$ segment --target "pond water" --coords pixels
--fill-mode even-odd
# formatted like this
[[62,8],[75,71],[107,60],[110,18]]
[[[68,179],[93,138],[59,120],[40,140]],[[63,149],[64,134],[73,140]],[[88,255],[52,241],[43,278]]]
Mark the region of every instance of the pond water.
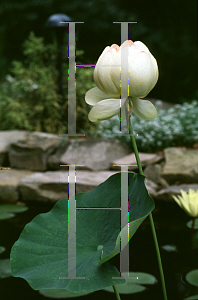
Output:
[[[185,274],[194,269],[198,269],[198,252],[196,248],[191,249],[190,243],[191,239],[190,230],[185,224],[191,219],[186,215],[184,211],[180,209],[176,203],[163,203],[155,200],[156,206],[153,212],[153,216],[161,254],[167,290],[169,300],[182,300],[193,295],[198,294],[198,288],[187,283],[185,279]],[[137,272],[143,272],[151,274],[157,278],[158,282],[153,285],[144,285],[148,290],[139,293],[128,295],[120,295],[122,300],[130,299],[137,300],[159,300],[163,299],[161,288],[157,260],[150,226],[149,217],[142,224],[131,240],[129,246],[129,257],[130,271]],[[42,204],[28,203],[29,210],[25,212],[16,214],[16,216],[10,219],[0,221],[1,225],[0,236],[0,245],[6,247],[6,251],[0,254],[0,258],[3,259],[9,258],[11,247],[18,238],[25,225],[31,221],[34,217],[40,213],[48,212],[54,205]],[[0,280],[0,299],[7,300],[19,299],[21,300],[34,299],[38,300],[51,299],[40,295],[38,291],[34,291],[25,280],[19,278],[9,277]],[[114,294],[103,291],[98,291],[91,294],[78,298],[84,300],[95,300],[103,298],[106,299],[116,299]],[[120,259],[118,255],[110,260],[120,270]],[[164,245],[172,245],[176,246],[176,251],[168,251],[162,248]]]

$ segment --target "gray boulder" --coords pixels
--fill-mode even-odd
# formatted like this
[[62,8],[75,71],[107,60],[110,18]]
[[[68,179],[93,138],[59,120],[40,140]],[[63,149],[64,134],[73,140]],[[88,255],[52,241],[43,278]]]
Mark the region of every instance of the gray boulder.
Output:
[[157,200],[162,200],[166,202],[174,202],[174,198],[173,200],[172,195],[176,196],[181,195],[181,190],[184,190],[185,192],[189,192],[189,189],[198,190],[198,184],[183,184],[179,185],[172,185],[167,188],[161,190],[157,192],[154,196]]
[[[113,161],[112,159],[111,162],[111,168],[114,169],[120,169],[120,165],[124,164],[125,165],[129,165],[129,170],[137,170],[138,168],[135,155],[134,153],[130,153],[129,155],[122,157]],[[163,156],[157,154],[147,153],[139,153],[139,156],[142,168],[143,167],[152,164],[153,164],[162,160],[163,160]]]
[[61,147],[60,146],[54,154],[49,157],[48,162],[48,168],[55,170],[60,170],[60,165],[69,164],[73,164],[80,165],[82,166],[76,166],[76,169],[101,170],[106,170],[110,169],[110,165],[112,160],[120,158],[130,153],[131,153],[131,149],[126,145],[117,140],[99,139],[70,139],[70,142],[68,146],[67,140]]
[[169,147],[171,148],[167,148],[164,150],[165,160],[165,164],[161,174],[161,177],[165,179],[170,185],[177,183],[177,184],[182,183],[197,183],[198,181],[198,150],[188,150],[179,148]]
[[13,203],[19,200],[18,186],[21,180],[25,177],[29,175],[33,174],[33,172],[26,170],[17,170],[12,169],[8,170],[1,170],[0,173],[0,202]]
[[54,134],[49,134],[41,132],[29,132],[26,136],[19,140],[18,140],[10,145],[9,158],[11,168],[24,169],[42,171],[47,170],[47,160],[49,155],[57,148],[60,141],[62,141],[60,137]]
[[9,166],[8,155],[10,148],[10,144],[16,142],[21,139],[22,139],[27,135],[27,131],[13,130],[7,130],[3,131],[0,131],[0,166]]
[[[29,176],[27,176],[21,180],[18,186],[18,190],[21,198],[23,202],[32,201],[55,202],[63,198],[68,198],[68,173],[64,171],[49,171],[47,172],[37,172]],[[100,171],[96,172],[86,171],[82,171],[78,170],[76,173],[76,193],[87,192],[93,190],[97,186],[108,178],[116,172],[109,171]]]

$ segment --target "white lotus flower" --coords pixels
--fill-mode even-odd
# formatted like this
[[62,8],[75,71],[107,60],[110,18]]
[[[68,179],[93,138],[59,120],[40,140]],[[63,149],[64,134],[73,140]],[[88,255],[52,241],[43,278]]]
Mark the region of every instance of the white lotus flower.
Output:
[[[156,60],[143,43],[139,41],[133,42],[130,40],[126,40],[120,47],[114,43],[111,47],[106,47],[99,58],[95,67],[94,74],[94,80],[97,87],[91,89],[85,94],[85,102],[93,106],[88,116],[89,120],[93,122],[110,118],[115,115],[120,113],[120,103],[122,108],[125,108],[129,101],[129,113],[131,117],[132,109],[137,116],[144,120],[152,120],[158,115],[155,106],[150,101],[139,99],[145,97],[153,88],[156,84],[158,79],[158,68]],[[121,50],[128,46],[128,73],[127,78],[129,78],[129,97],[120,100],[121,91],[120,82],[121,58]],[[123,121],[126,117],[125,113]]]
[[188,195],[185,191],[181,190],[181,196],[175,197],[177,196],[172,196],[177,203],[186,213],[192,217],[197,217],[198,215],[198,189],[196,192],[192,189],[189,189],[189,193]]

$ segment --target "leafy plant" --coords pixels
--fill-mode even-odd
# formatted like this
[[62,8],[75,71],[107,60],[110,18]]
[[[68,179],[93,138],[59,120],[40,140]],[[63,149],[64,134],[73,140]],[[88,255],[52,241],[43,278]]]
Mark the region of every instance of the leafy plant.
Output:
[[[10,74],[6,76],[6,80],[0,88],[0,130],[5,130],[18,129],[32,131],[40,131],[52,133],[67,133],[67,114],[66,110],[68,103],[67,99],[68,65],[67,51],[66,46],[63,51],[63,69],[65,74],[63,79],[64,85],[64,97],[59,94],[58,87],[58,72],[56,67],[57,47],[56,43],[45,45],[42,37],[36,37],[32,31],[23,46],[26,59],[24,62],[14,61]],[[77,125],[77,131],[87,130],[90,125],[87,120],[88,106],[84,100],[84,95],[87,89],[93,87],[92,78],[93,72],[93,68],[77,68],[76,76],[77,94],[77,109],[76,113]],[[82,56],[82,51],[77,51],[77,57]]]

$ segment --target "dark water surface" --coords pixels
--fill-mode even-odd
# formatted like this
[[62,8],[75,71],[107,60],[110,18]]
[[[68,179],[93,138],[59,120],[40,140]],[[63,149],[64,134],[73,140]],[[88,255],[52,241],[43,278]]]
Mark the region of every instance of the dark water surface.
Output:
[[[185,280],[185,274],[194,269],[198,269],[198,250],[190,248],[190,230],[185,224],[191,219],[180,209],[176,203],[163,203],[159,201],[155,201],[156,207],[152,213],[156,229],[162,260],[168,296],[168,300],[181,300],[198,293],[198,288],[188,284]],[[147,290],[140,293],[125,295],[120,295],[122,300],[130,299],[135,300],[162,300],[163,298],[161,290],[159,273],[149,218],[147,218],[142,224],[130,242],[129,249],[130,253],[129,257],[130,271],[150,273],[156,277],[158,281],[155,285],[147,285]],[[47,212],[54,206],[52,205],[42,204],[28,203],[29,210],[23,213],[19,213],[14,217],[8,220],[0,221],[0,245],[6,247],[6,251],[0,255],[0,259],[4,259],[9,258],[11,247],[18,238],[25,225],[31,221],[37,214]],[[34,299],[39,300],[52,299],[40,295],[38,291],[34,291],[24,279],[11,277],[9,278],[0,279],[0,300],[25,300]],[[114,294],[102,291],[98,291],[91,294],[78,298],[83,300],[116,299]],[[177,252],[168,252],[161,248],[161,246],[174,244],[177,248]],[[119,254],[110,261],[120,270],[120,261]],[[77,298],[69,298],[72,299],[79,299]]]

